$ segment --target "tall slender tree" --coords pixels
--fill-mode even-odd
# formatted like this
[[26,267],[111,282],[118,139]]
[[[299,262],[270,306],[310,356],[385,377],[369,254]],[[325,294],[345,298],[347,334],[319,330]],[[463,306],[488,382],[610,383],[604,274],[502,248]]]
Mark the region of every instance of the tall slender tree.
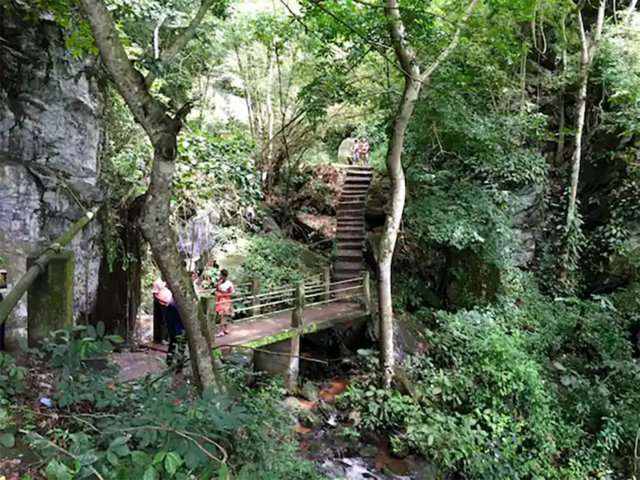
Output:
[[394,320],[392,300],[391,266],[405,203],[406,188],[402,157],[406,132],[422,88],[430,79],[439,66],[448,58],[458,45],[462,30],[478,5],[479,0],[472,0],[465,12],[448,46],[426,68],[421,68],[416,57],[416,52],[408,40],[398,0],[387,0],[384,11],[387,21],[388,30],[400,71],[403,75],[404,87],[393,122],[386,159],[391,181],[391,210],[386,218],[383,235],[380,243],[378,258],[379,282],[379,306],[381,341],[382,371],[383,384],[388,387],[393,380],[395,365],[394,340]]

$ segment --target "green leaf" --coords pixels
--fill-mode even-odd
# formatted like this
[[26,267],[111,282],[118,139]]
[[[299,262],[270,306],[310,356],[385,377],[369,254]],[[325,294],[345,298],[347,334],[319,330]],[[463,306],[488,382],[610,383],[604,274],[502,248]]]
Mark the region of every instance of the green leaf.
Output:
[[155,465],[160,464],[164,459],[166,455],[166,452],[162,451],[161,451],[155,454],[152,464]]
[[226,464],[221,464],[218,471],[218,479],[221,480],[229,480],[229,470]]
[[15,445],[15,436],[11,433],[1,433],[0,436],[0,445],[1,445],[6,448],[13,448]]
[[48,480],[72,480],[73,476],[70,470],[67,466],[56,459],[52,459],[48,464],[45,471]]
[[142,480],[157,480],[158,476],[158,474],[156,470],[153,466],[149,466],[145,471]]
[[139,466],[146,466],[150,464],[152,459],[149,455],[144,452],[140,451],[134,451],[132,452],[131,453],[131,458],[133,463]]
[[114,439],[109,446],[109,450],[119,457],[127,456],[131,452],[127,444],[129,438],[125,436],[121,436]]
[[165,469],[170,476],[174,476],[178,469],[182,465],[183,461],[179,454],[172,452],[168,452],[164,459],[164,465]]

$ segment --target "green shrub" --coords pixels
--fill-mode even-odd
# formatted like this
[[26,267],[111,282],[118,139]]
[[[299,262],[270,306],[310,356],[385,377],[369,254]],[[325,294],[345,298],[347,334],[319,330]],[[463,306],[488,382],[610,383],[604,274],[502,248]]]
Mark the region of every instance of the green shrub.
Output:
[[248,255],[243,265],[244,275],[248,278],[257,277],[263,290],[275,287],[291,284],[302,280],[313,271],[304,263],[305,247],[299,243],[277,237],[273,235],[257,235],[252,237],[248,250]]
[[371,377],[351,386],[343,400],[358,412],[359,427],[389,434],[393,448],[399,453],[414,452],[435,461],[443,471],[474,479],[519,478],[554,478],[561,479],[612,478],[611,473],[616,471],[616,478],[625,478],[633,472],[634,440],[640,427],[637,406],[640,402],[640,369],[629,338],[629,325],[637,320],[616,307],[634,296],[600,297],[587,301],[571,298],[555,300],[541,295],[525,282],[493,306],[451,313],[422,311],[416,316],[423,324],[429,355],[412,355],[403,363],[413,390],[411,395],[377,389]]
[[27,372],[25,368],[17,366],[12,356],[3,352],[0,352],[0,405],[4,399],[8,399],[22,393],[24,386],[24,381]]

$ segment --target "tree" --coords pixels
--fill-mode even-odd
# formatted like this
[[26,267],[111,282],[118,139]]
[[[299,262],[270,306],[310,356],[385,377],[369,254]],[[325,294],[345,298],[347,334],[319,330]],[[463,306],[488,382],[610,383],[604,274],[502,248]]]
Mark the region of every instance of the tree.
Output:
[[406,132],[422,87],[428,82],[435,71],[457,46],[462,29],[475,10],[480,0],[472,0],[454,34],[450,43],[428,67],[422,69],[416,58],[416,52],[408,40],[398,0],[387,0],[384,12],[387,19],[388,30],[398,64],[403,76],[404,86],[402,95],[392,124],[389,145],[387,153],[387,165],[391,181],[391,210],[386,218],[383,235],[380,242],[378,258],[379,282],[379,311],[380,319],[382,367],[383,384],[388,387],[392,382],[395,366],[394,343],[394,324],[391,285],[391,266],[405,203],[406,193],[405,177],[402,162],[402,155]]
[[591,39],[586,34],[581,7],[577,11],[577,17],[579,29],[580,41],[579,88],[576,106],[576,127],[575,144],[571,164],[571,170],[570,193],[566,221],[568,231],[574,227],[576,219],[576,202],[582,154],[582,141],[585,121],[589,75],[602,33],[605,18],[606,0],[601,0],[599,5],[597,19]]
[[[153,147],[153,159],[150,183],[146,196],[141,229],[146,240],[150,245],[154,259],[172,291],[186,329],[195,383],[201,389],[216,387],[218,380],[215,364],[212,359],[210,341],[198,322],[197,298],[189,276],[178,252],[175,233],[167,226],[170,213],[169,206],[177,152],[177,137],[189,108],[188,104],[172,116],[169,109],[150,93],[150,87],[156,75],[150,74],[145,78],[128,57],[122,44],[113,19],[103,0],[80,0],[81,5],[91,27],[100,55],[109,74],[118,91],[125,101],[137,122],[143,127]],[[169,61],[175,57],[179,48],[187,44],[194,34],[208,11],[217,0],[203,0],[197,13],[187,28],[174,40],[173,45],[160,58]]]

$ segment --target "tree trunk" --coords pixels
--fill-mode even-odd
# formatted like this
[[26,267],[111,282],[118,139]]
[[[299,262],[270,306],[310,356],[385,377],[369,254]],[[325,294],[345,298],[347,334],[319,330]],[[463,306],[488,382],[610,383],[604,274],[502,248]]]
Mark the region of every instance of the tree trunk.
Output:
[[[177,136],[181,127],[181,117],[170,117],[165,106],[150,94],[146,81],[127,56],[110,13],[102,0],[81,0],[81,5],[88,19],[102,59],[116,87],[136,119],[143,127],[155,149],[149,189],[147,193],[141,227],[144,237],[150,244],[154,259],[172,291],[186,330],[195,383],[201,391],[211,387],[218,387],[216,371],[209,343],[202,331],[198,319],[197,296],[177,248],[175,234],[169,225],[170,211],[170,200],[177,153]],[[202,18],[200,10],[194,21],[200,22]],[[184,34],[193,35],[193,29],[187,28]]]
[[142,225],[143,234],[150,245],[154,259],[173,294],[186,330],[193,372],[197,384],[205,388],[217,385],[217,374],[211,353],[211,346],[198,320],[198,300],[189,275],[177,248],[177,243],[174,231],[168,227],[169,205],[175,168],[176,146],[176,136],[167,132],[162,143],[154,146],[154,160],[150,186],[147,195]]
[[392,129],[391,140],[387,154],[387,164],[391,181],[391,210],[385,221],[384,232],[382,237],[378,256],[379,282],[379,306],[383,376],[383,384],[388,387],[392,382],[395,362],[394,347],[394,328],[392,298],[392,278],[391,271],[393,255],[402,217],[406,194],[405,178],[401,160],[406,130],[419,95],[421,83],[406,77],[404,91],[397,115],[394,120]]
[[394,344],[394,324],[392,298],[392,281],[391,268],[397,238],[401,223],[406,194],[405,178],[402,163],[402,154],[406,131],[422,86],[429,81],[432,74],[452,52],[458,44],[461,32],[480,0],[472,0],[455,32],[449,45],[443,49],[433,62],[422,72],[416,61],[416,54],[407,40],[398,0],[386,0],[385,13],[389,33],[396,57],[404,77],[404,89],[397,113],[393,121],[387,157],[387,165],[391,181],[391,211],[386,220],[378,254],[379,288],[380,342],[383,386],[390,387],[394,374],[395,363]]
[[566,226],[568,231],[575,221],[576,215],[576,205],[582,154],[582,141],[584,130],[589,76],[591,67],[603,28],[606,5],[606,0],[601,0],[599,7],[597,23],[593,34],[591,40],[588,39],[586,33],[581,11],[578,11],[578,21],[580,33],[581,45],[579,90],[576,108],[576,125],[575,146],[572,158],[571,169],[570,192],[567,211]]

